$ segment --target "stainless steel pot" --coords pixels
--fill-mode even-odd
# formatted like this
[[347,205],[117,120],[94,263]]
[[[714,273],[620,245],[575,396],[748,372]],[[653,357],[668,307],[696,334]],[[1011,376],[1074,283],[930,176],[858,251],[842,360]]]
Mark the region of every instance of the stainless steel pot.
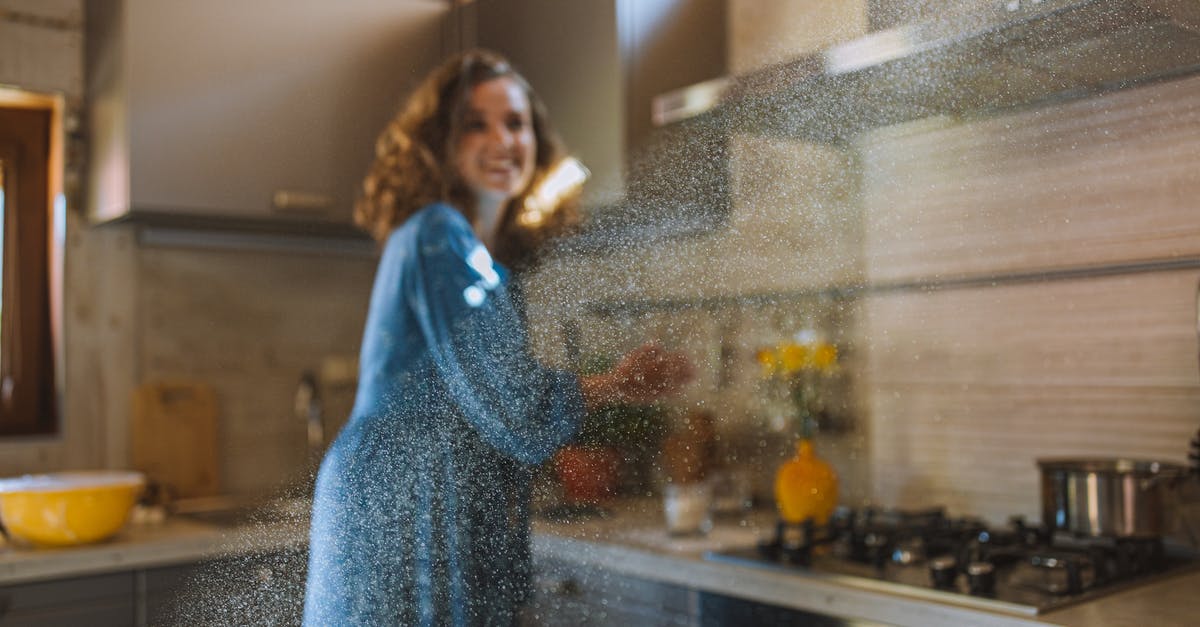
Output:
[[1077,535],[1093,537],[1154,537],[1166,533],[1175,499],[1171,493],[1173,485],[1188,473],[1183,466],[1166,463],[1120,459],[1041,459],[1037,462],[1041,472],[1041,490],[1043,523],[1052,530],[1067,531]]

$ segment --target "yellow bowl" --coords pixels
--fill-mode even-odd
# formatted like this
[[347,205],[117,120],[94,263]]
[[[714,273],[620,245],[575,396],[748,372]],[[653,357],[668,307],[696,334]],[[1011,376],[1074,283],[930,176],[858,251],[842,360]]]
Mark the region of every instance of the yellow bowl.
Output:
[[141,473],[126,471],[78,471],[25,476],[0,480],[0,520],[13,540],[37,546],[58,547],[91,543],[107,539],[121,529],[145,483],[145,477]]

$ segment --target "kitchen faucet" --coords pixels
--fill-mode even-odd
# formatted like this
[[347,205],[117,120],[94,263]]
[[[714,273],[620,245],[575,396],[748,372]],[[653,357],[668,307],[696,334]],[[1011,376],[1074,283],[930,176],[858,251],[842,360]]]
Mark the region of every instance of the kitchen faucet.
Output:
[[294,414],[306,423],[306,459],[313,464],[319,462],[325,442],[325,435],[322,403],[315,373],[309,369],[302,373],[294,398]]

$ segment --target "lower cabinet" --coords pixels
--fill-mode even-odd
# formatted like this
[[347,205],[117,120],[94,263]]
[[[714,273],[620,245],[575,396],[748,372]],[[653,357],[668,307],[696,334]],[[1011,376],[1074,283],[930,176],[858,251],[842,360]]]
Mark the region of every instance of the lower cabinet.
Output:
[[686,627],[698,624],[695,592],[683,587],[618,574],[608,570],[581,567],[563,562],[538,560],[535,565],[532,597],[523,614],[522,623],[523,627],[574,625],[600,627],[671,626]]
[[[6,586],[0,586],[0,627],[140,627],[225,625],[289,626],[301,623],[307,558],[304,549],[284,552],[256,553],[198,563]],[[536,561],[532,597],[521,618],[522,627],[558,626],[615,627],[717,627],[725,625],[808,625],[833,627],[854,624],[723,596],[560,561],[540,560]]]
[[878,623],[863,621],[845,620],[792,609],[774,606],[712,593],[702,592],[699,596],[700,627],[719,627],[752,625],[756,627],[789,627],[800,625],[807,627],[885,627]]
[[299,625],[301,621],[306,571],[306,551],[294,551],[250,554],[207,562],[138,571],[142,581],[139,608],[144,612],[136,624],[154,627],[181,625],[247,625],[280,626]]
[[290,626],[300,624],[306,571],[306,550],[249,554],[198,563],[40,582],[0,586],[0,627],[140,627],[222,625]]
[[135,622],[135,578],[133,572],[118,573],[20,584],[0,587],[0,625],[7,627],[77,627],[81,625],[92,627],[127,627]]
[[580,625],[602,627],[744,627],[787,627],[798,625],[817,627],[878,627],[877,623],[848,621],[669,584],[650,581],[601,569],[585,568],[565,562],[536,560],[533,595],[522,617],[522,627],[554,627]]

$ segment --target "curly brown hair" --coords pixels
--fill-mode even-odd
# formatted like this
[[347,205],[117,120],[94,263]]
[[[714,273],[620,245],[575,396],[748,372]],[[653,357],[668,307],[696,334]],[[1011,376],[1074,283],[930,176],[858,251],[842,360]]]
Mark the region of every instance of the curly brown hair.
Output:
[[472,88],[486,81],[504,77],[516,81],[524,90],[531,105],[533,127],[536,139],[535,168],[530,184],[504,207],[492,254],[509,267],[523,267],[533,264],[538,250],[548,239],[565,234],[579,224],[578,193],[566,198],[546,219],[534,226],[522,224],[516,219],[533,185],[567,154],[550,122],[544,104],[527,82],[504,57],[494,52],[476,49],[460,53],[447,60],[424,79],[397,114],[387,125],[376,142],[375,158],[363,182],[362,193],[355,206],[354,221],[381,242],[393,230],[421,208],[433,202],[444,201],[458,209],[471,222],[475,216],[475,199],[454,166],[454,155]]

